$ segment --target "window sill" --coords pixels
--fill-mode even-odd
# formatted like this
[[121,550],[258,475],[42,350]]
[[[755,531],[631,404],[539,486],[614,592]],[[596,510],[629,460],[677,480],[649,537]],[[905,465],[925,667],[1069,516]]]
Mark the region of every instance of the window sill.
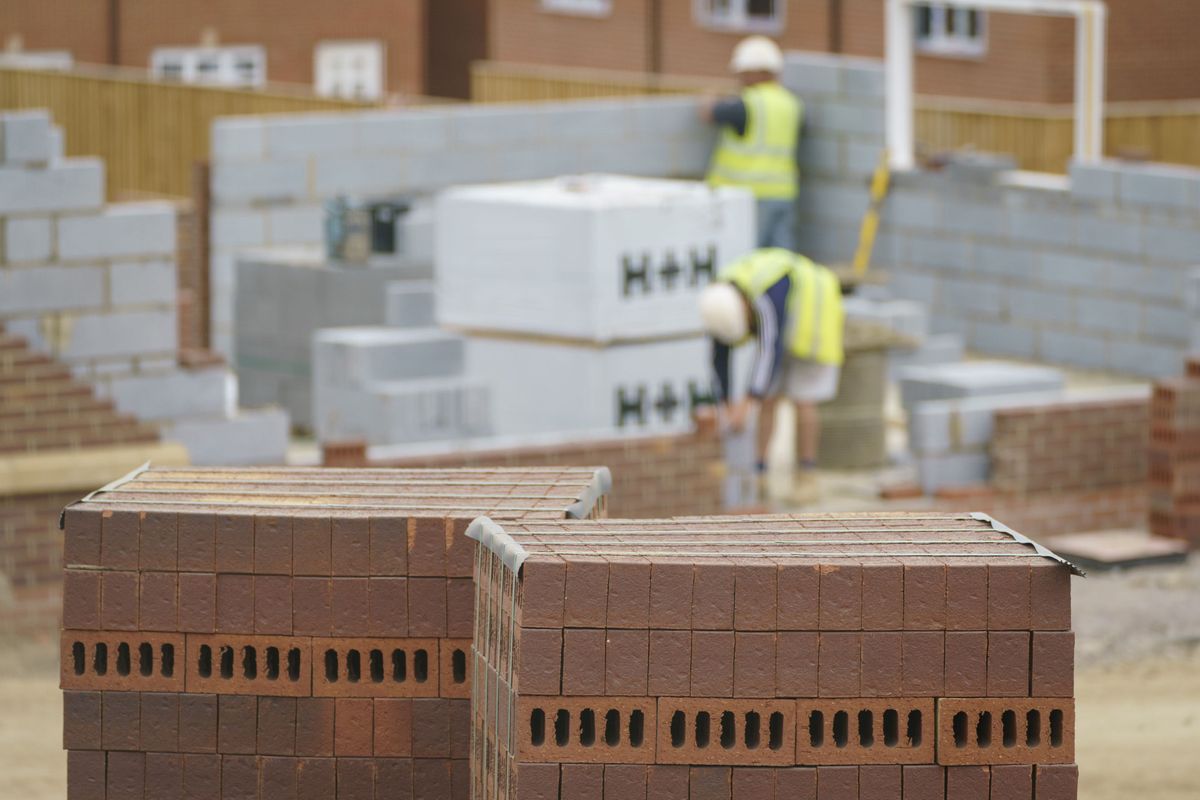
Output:
[[983,62],[989,53],[986,47],[977,49],[973,48],[951,48],[936,46],[923,46],[917,42],[914,47],[915,54],[919,56],[954,60]]
[[747,34],[756,34],[777,35],[783,32],[784,24],[782,20],[764,21],[748,21],[744,22],[732,21],[723,21],[711,19],[697,19],[696,22],[699,27],[716,33]]
[[555,0],[543,0],[539,9],[541,13],[565,16],[599,19],[610,17],[612,12],[611,4],[603,1],[592,3],[553,2]]

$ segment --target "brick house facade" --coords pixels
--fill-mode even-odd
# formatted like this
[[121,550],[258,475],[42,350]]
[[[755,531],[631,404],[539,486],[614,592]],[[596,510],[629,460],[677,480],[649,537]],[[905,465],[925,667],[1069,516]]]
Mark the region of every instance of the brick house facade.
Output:
[[[839,52],[881,58],[884,50],[884,0],[721,0],[720,7],[777,9],[778,19],[760,24],[720,24],[705,15],[713,0],[490,0],[488,57],[497,61],[701,75],[723,75],[731,52],[738,39],[757,30],[774,37],[787,49]],[[977,47],[942,48],[940,53],[917,55],[917,91],[928,94],[1046,103],[1067,103],[1073,99],[1074,22],[1067,18],[991,13],[977,17]],[[1108,100],[1113,101],[1192,99],[1200,95],[1194,76],[1200,73],[1200,48],[1195,47],[1192,34],[1200,25],[1200,4],[1181,0],[1109,0]],[[934,23],[944,23],[943,11],[936,10]],[[961,34],[965,18],[954,18]]]

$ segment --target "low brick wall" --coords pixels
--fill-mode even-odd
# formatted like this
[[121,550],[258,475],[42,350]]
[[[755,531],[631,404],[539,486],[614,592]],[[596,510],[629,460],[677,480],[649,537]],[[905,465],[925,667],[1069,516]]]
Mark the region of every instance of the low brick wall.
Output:
[[53,634],[57,628],[61,611],[61,579],[63,548],[63,537],[58,525],[60,513],[65,506],[79,498],[81,492],[61,492],[44,494],[0,496],[0,634]]
[[1149,494],[1145,482],[1094,490],[1072,491],[1032,492],[1021,495],[995,492],[981,487],[979,491],[939,500],[935,507],[944,510],[958,510],[969,509],[986,513],[1026,536],[1037,538],[1069,533],[1145,527]]
[[[428,467],[599,466],[607,466],[612,471],[613,485],[608,500],[608,516],[615,518],[659,518],[680,515],[707,515],[723,513],[722,500],[723,465],[720,442],[715,432],[703,432],[666,436],[588,440],[502,449],[470,451],[425,456],[417,455],[394,459],[370,461],[369,466],[413,468]],[[367,466],[366,459],[356,454],[354,447],[336,444],[326,447],[326,466]]]

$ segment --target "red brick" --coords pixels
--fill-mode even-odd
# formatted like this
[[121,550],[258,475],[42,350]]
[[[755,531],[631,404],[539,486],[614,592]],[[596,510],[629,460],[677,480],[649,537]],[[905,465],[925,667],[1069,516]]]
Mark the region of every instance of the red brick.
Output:
[[1074,697],[1074,634],[1069,631],[1037,631],[1032,634],[1031,677],[1031,695],[1039,697]]
[[222,756],[221,763],[221,800],[256,800],[258,783],[258,768],[257,759],[252,756]]
[[[556,764],[540,764],[520,762],[513,766],[516,773],[516,784],[517,790],[514,800],[559,800],[560,792],[560,766]],[[686,793],[682,799],[686,800]]]
[[370,564],[370,540],[369,521],[364,518],[347,518],[333,518],[331,530],[331,563],[333,576],[364,577],[369,574]]
[[1022,560],[1012,564],[993,564],[989,566],[988,585],[988,629],[993,630],[1029,630],[1031,622],[1030,597],[1030,577],[1031,571],[1028,563]]
[[370,619],[368,589],[368,578],[360,578],[334,578],[331,583],[331,609],[332,629],[334,636],[368,636]]
[[691,615],[694,565],[687,563],[667,563],[657,562],[652,565],[651,573],[650,618],[659,630],[688,630],[691,626]]
[[732,800],[732,772],[730,768],[724,767],[692,767],[690,771],[690,800]]
[[815,632],[780,632],[777,640],[776,683],[779,697],[812,697],[818,694],[818,676],[819,634]]
[[993,631],[988,633],[988,643],[987,696],[1022,697],[1029,696],[1030,688],[1030,634],[1026,632]]
[[331,758],[304,758],[299,761],[298,769],[297,792],[298,800],[328,800],[337,796],[336,761]]
[[413,702],[412,712],[413,728],[412,740],[413,746],[413,755],[418,758],[448,758],[450,754],[450,742],[448,701],[440,698],[415,698]]
[[295,517],[293,521],[293,546],[292,567],[294,575],[302,576],[329,577],[332,573],[332,527],[331,520],[326,517]]
[[334,732],[335,700],[330,698],[302,697],[296,699],[296,734],[295,753],[299,756],[332,756],[334,752]]
[[971,564],[955,563],[946,572],[946,629],[953,630],[982,631],[988,627],[988,566],[984,564]]
[[906,696],[939,696],[944,693],[945,679],[945,636],[944,632],[905,631],[902,640],[902,679],[903,691]]
[[696,697],[731,697],[733,690],[734,652],[734,636],[732,631],[694,631],[692,635],[692,648],[691,661],[692,667],[691,696]]
[[861,691],[862,697],[893,697],[902,695],[902,633],[898,632],[863,632],[862,646]]
[[251,634],[254,630],[253,575],[218,574],[216,584],[216,631],[224,633],[234,633]]
[[817,776],[815,768],[805,768],[797,767],[776,770],[776,797],[780,800],[815,800],[817,789]]
[[[797,737],[796,758],[800,763],[824,765],[903,764],[922,764],[934,761],[937,738],[934,700],[928,698],[839,698],[819,700],[798,700],[797,705]],[[888,746],[888,717],[895,714],[895,734],[898,740]]]
[[113,798],[134,798],[143,796],[145,784],[145,754],[140,752],[112,752],[108,754],[107,773],[107,796]]
[[604,764],[563,764],[561,768],[561,800],[603,800],[603,780]]
[[859,771],[859,792],[861,797],[866,797],[872,800],[902,800],[902,767],[898,765],[878,765],[874,766],[862,766]]
[[599,560],[573,559],[566,567],[564,606],[564,623],[565,627],[584,628],[604,628],[607,621],[607,607],[609,572],[607,562]]
[[904,598],[905,569],[901,564],[873,563],[864,563],[862,567],[862,629],[873,631],[883,631],[898,630],[905,627],[904,620],[905,603]]
[[604,779],[603,794],[604,800],[647,800],[647,783],[648,777],[646,765],[628,764],[606,764],[604,768]]
[[415,795],[418,799],[426,795],[430,797],[452,797],[453,785],[453,778],[449,761],[442,759],[413,759],[413,783],[415,791]]
[[414,800],[413,771],[412,760],[407,758],[376,758],[376,784],[375,789],[376,797],[380,800]]
[[254,631],[259,634],[271,634],[290,635],[292,631],[292,581],[290,577],[275,575],[255,575],[254,580]]
[[471,751],[471,706],[469,697],[448,700],[449,709],[451,746],[451,758],[457,760],[464,760],[469,759]]
[[950,696],[963,697],[984,696],[987,692],[987,667],[988,633],[981,631],[950,631],[946,635],[945,670],[946,694]]
[[102,629],[132,631],[138,629],[138,577],[136,572],[102,572],[101,589],[100,622]]
[[946,566],[942,564],[905,564],[904,569],[904,628],[910,630],[944,630],[946,626]]
[[336,756],[371,756],[373,752],[373,700],[368,698],[337,698],[335,702],[335,726],[334,751]]
[[844,565],[822,565],[820,572],[820,630],[825,631],[849,631],[860,630],[862,625],[862,571],[859,566],[851,564]]
[[771,768],[757,767],[734,768],[732,775],[732,800],[773,800],[776,796],[776,770]]
[[406,518],[382,517],[373,517],[368,522],[370,575],[375,576],[407,576],[408,523]]
[[649,604],[651,569],[648,560],[626,559],[610,560],[607,611],[607,624],[609,628],[637,628],[646,629],[649,625]]
[[562,627],[565,591],[566,565],[562,560],[537,559],[526,562],[523,568],[523,574],[521,583],[520,624],[529,627]]
[[400,757],[410,757],[412,753],[412,700],[407,698],[375,698],[374,703],[374,752],[375,756]]
[[689,788],[690,768],[682,765],[650,765],[648,769],[648,788],[647,795],[654,800],[689,800]]
[[777,623],[777,565],[773,563],[759,564],[742,563],[735,566],[735,613],[734,626],[736,630],[755,631],[774,631]]
[[569,696],[595,696],[604,694],[605,668],[605,630],[567,629],[563,631],[563,694]]
[[410,519],[408,527],[408,575],[415,576],[444,577],[446,573],[446,553],[448,529],[447,522],[443,517]]
[[214,754],[184,754],[184,800],[214,800],[220,796],[221,782],[221,757]]
[[859,797],[858,774],[858,768],[846,766],[818,766],[817,771],[817,800],[854,800]]
[[990,788],[990,771],[988,766],[953,766],[947,768],[946,781],[946,800],[978,800],[989,796]]
[[684,696],[690,693],[691,659],[691,632],[684,630],[651,630],[649,634],[649,666],[648,693],[653,696]]
[[904,765],[903,770],[903,800],[945,800],[945,768],[937,765]]
[[105,750],[137,750],[141,745],[142,700],[136,692],[105,692],[101,697],[100,719],[101,723],[101,742]]
[[214,515],[206,514],[180,513],[178,517],[178,539],[177,566],[180,571],[213,572],[215,568],[216,519]]
[[561,629],[531,629],[522,629],[517,647],[515,671],[516,675],[515,688],[523,694],[538,695],[561,695],[563,633]]
[[100,617],[101,573],[97,572],[74,570],[66,570],[64,574],[63,595],[63,626],[68,629],[83,630],[96,630],[101,627]]
[[[774,633],[760,633],[736,632],[735,637],[734,694],[738,697],[776,697],[776,637]],[[771,618],[775,618],[772,610]]]
[[820,571],[815,565],[780,565],[777,583],[777,612],[778,626],[781,631],[801,630],[814,631],[819,629],[819,611]]
[[1033,800],[1033,768],[1026,765],[996,765],[991,768],[991,800]]
[[1076,800],[1078,792],[1078,767],[1073,764],[1064,764],[1060,765],[1038,765],[1035,769],[1035,792],[1034,797],[1038,800]]
[[141,629],[153,631],[174,631],[179,629],[177,575],[173,573],[157,572],[142,573],[139,600],[139,625]]
[[605,694],[621,696],[642,696],[646,694],[648,675],[648,630],[609,630],[607,634],[605,662]]
[[106,570],[137,570],[139,562],[140,521],[138,512],[106,511],[102,515],[101,530],[101,564]]
[[702,562],[695,565],[693,582],[694,586],[692,617],[692,625],[695,630],[731,630],[733,626],[735,591],[735,571],[732,564]]
[[474,630],[474,582],[468,578],[452,578],[447,580],[446,588],[447,606],[447,636],[454,638],[471,638]]
[[64,557],[64,566],[101,567],[101,511],[84,507],[74,506],[65,510]]
[[215,610],[216,576],[212,574],[202,574],[182,573],[178,575],[179,591],[179,606],[178,610],[179,630],[185,632],[212,633],[215,628]]
[[106,754],[101,751],[72,751],[67,753],[67,792],[70,800],[106,800]]
[[408,590],[409,636],[420,637],[443,637],[447,635],[446,578],[408,578]]
[[295,635],[332,636],[332,587],[330,579],[311,577],[294,578],[292,629]]
[[939,748],[938,762],[949,765],[1010,764],[1060,764],[1073,762],[1075,737],[1074,702],[1068,698],[945,698],[938,701],[938,740],[951,744]]
[[1044,559],[1032,564],[1031,571],[1030,593],[1031,597],[1031,627],[1035,630],[1068,630],[1071,626],[1071,600],[1070,591],[1071,573],[1067,567],[1051,560]]
[[257,698],[250,696],[218,695],[218,752],[225,754],[254,754],[256,750],[257,710]]
[[290,517],[260,516],[254,516],[254,571],[260,575],[292,575],[292,521]]
[[291,757],[277,757],[265,756],[260,759],[260,778],[261,784],[260,795],[265,798],[281,798],[285,800],[295,800],[297,794],[298,768],[298,760]]
[[818,697],[858,697],[861,691],[861,654],[862,634],[845,632],[835,633],[822,632],[819,636],[820,648],[819,656]]
[[146,512],[141,520],[139,550],[139,569],[143,571],[152,570],[173,571],[177,570],[178,536],[177,514],[173,512]]
[[196,753],[215,753],[217,749],[217,735],[218,701],[216,695],[206,694],[188,694],[179,695],[179,748],[181,752]]
[[450,537],[446,554],[446,577],[472,578],[474,566],[476,542],[465,535],[471,521],[464,519],[453,519],[451,523]]
[[179,701],[180,695],[175,693],[148,693],[140,693],[140,733],[141,741],[140,750],[148,752],[152,751],[175,752],[179,750],[179,726],[180,722]]
[[274,697],[266,696],[258,698],[257,753],[267,755],[291,756],[295,754],[297,707],[297,699],[288,697]]
[[171,753],[148,752],[145,761],[145,798],[178,798],[183,796],[184,755]]
[[337,762],[337,775],[338,797],[348,800],[373,800],[375,783],[375,763],[373,759],[357,758],[339,758]]
[[219,572],[252,572],[254,567],[254,517],[242,514],[221,514],[216,517],[215,538],[215,569]]
[[101,746],[101,693],[94,691],[63,691],[63,748],[67,750],[99,750]]
[[[471,689],[471,651],[472,641],[468,639],[441,639],[438,643],[440,653],[439,680],[439,695],[446,698],[469,698]],[[561,648],[557,657],[561,664]]]

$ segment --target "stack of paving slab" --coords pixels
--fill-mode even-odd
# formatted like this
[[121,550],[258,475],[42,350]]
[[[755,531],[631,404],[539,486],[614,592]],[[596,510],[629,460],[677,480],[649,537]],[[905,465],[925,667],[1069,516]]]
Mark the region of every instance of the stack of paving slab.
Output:
[[679,800],[1002,800],[1073,800],[1077,795],[1069,564],[984,515],[915,513],[552,523],[479,520],[467,531],[477,541],[471,771],[472,797],[565,800],[580,798]]
[[1064,378],[1060,371],[1052,368],[997,362],[981,361],[905,368],[899,372],[901,400],[909,421],[909,447],[916,459],[920,483],[926,492],[933,493],[943,488],[987,482],[990,472],[989,443],[991,439],[993,415],[1000,408],[1050,402],[1063,396]]
[[153,470],[136,473],[65,510],[65,568],[61,671],[64,746],[68,751],[68,800],[270,797],[359,800],[372,797],[465,800],[468,796],[470,661],[474,606],[472,578],[474,544],[463,532],[477,515],[552,520],[603,515],[610,479],[605,469],[531,468],[460,470]]
[[328,260],[320,248],[315,247],[263,248],[242,252],[236,262],[235,327],[235,363],[243,398],[250,403],[276,403],[287,409],[295,425],[311,429],[314,425],[313,396],[313,341],[321,329],[354,326],[377,326],[408,329],[431,328],[434,324],[434,294],[431,259],[419,257],[375,259],[361,266]]
[[106,205],[104,163],[94,158],[62,158],[62,138],[44,110],[0,113],[0,319],[8,331],[70,368],[75,377],[93,384],[99,397],[113,402],[118,410],[159,425],[165,438],[185,444],[194,463],[275,463],[283,460],[287,439],[287,416],[278,410],[237,411],[235,390],[228,371],[221,367],[182,370],[177,366],[178,324],[176,260],[176,213],[172,204],[160,202]]

